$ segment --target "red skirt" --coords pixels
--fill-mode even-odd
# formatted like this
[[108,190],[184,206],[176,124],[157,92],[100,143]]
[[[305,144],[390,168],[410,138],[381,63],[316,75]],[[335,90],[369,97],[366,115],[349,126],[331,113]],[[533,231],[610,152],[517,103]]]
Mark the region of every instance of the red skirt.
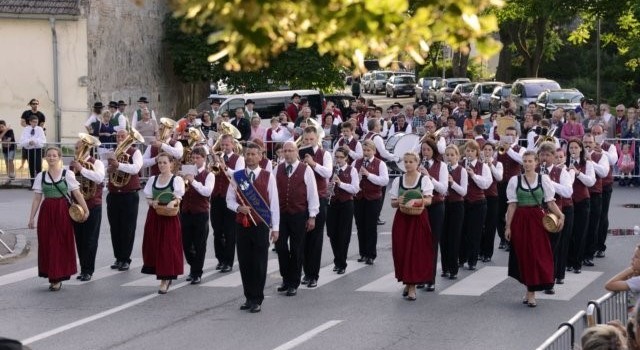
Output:
[[69,207],[66,198],[45,198],[40,208],[37,225],[38,249],[38,268],[40,277],[48,278],[51,283],[55,283],[69,279],[71,275],[77,274],[76,255],[76,251],[73,225],[68,210]]
[[142,273],[149,274],[155,274],[158,279],[176,279],[178,275],[183,274],[183,253],[181,231],[179,216],[161,216],[156,213],[154,209],[150,207],[147,216],[145,225],[142,249],[143,261]]
[[408,215],[397,210],[394,219],[392,227],[392,253],[394,262],[395,274],[398,281],[408,284],[418,284],[434,281],[433,253],[432,236],[427,211],[425,209],[421,215]]
[[545,215],[539,207],[518,207],[515,212],[511,225],[511,244],[512,248],[510,252],[509,261],[508,275],[514,278],[526,286],[527,286],[529,291],[535,291],[544,290],[553,287],[554,281],[554,262],[552,249],[547,232],[542,225],[542,217]]

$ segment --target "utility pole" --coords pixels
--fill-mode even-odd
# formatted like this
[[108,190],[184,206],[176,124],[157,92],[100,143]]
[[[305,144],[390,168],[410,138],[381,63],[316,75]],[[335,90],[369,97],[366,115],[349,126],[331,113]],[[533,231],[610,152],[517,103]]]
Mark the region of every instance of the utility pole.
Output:
[[597,21],[597,36],[596,40],[597,52],[597,58],[596,81],[596,102],[598,106],[596,110],[600,113],[599,108],[601,96],[601,83],[600,79],[601,63],[601,46],[600,42],[601,36],[601,18],[599,17]]

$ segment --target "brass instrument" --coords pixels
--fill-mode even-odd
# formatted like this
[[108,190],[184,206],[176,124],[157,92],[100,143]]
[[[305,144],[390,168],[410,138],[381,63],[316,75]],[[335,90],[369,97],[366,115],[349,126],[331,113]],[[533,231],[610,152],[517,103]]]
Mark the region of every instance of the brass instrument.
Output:
[[505,133],[507,128],[510,127],[516,127],[516,120],[513,118],[505,116],[501,116],[503,117],[498,117],[496,120],[496,133],[501,137],[506,134]]
[[191,155],[192,151],[197,144],[207,139],[204,134],[200,128],[190,127],[188,130],[188,135],[189,137],[187,142],[187,146],[183,148],[182,164],[191,164]]
[[214,144],[211,148],[212,152],[217,152],[223,135],[230,135],[233,137],[236,150],[233,150],[237,153],[242,153],[242,147],[237,140],[241,138],[241,134],[239,130],[232,124],[228,122],[221,122],[218,129],[219,136],[217,138]]
[[432,133],[426,132],[422,137],[419,142],[419,144],[422,144],[428,138],[430,138],[437,142],[439,137],[440,137],[440,134],[448,128],[446,127],[447,126],[439,128],[439,129]]
[[217,153],[210,154],[209,157],[209,163],[208,170],[215,175],[218,175],[221,171],[221,167],[220,165],[222,161],[219,158],[223,156],[223,152],[215,152]]
[[[117,162],[122,163],[128,163],[130,158],[127,152],[130,147],[136,142],[143,143],[145,142],[144,138],[135,128],[131,128],[125,140],[120,143],[117,147],[115,151],[115,157]],[[123,172],[119,170],[109,174],[109,178],[110,182],[116,187],[120,188],[126,186],[130,180],[131,174]]]
[[[102,145],[101,143],[96,137],[83,133],[79,133],[78,135],[82,143],[80,147],[76,149],[75,160],[77,162],[84,168],[90,170],[94,170],[93,164],[85,161],[85,159],[89,154],[92,148]],[[83,176],[82,177],[79,172],[75,174],[80,184],[80,190],[85,200],[93,198],[96,192],[98,184]]]
[[[317,137],[318,147],[322,148],[322,140],[324,139],[325,135],[324,129],[319,123],[319,122],[312,118],[308,118],[307,120],[308,126],[311,126],[315,128],[317,133]],[[303,135],[300,135],[296,140],[295,142],[298,148],[302,147]]]
[[177,122],[169,118],[160,118],[159,129],[159,135],[158,137],[161,142],[165,142],[165,141],[171,134],[174,130],[176,126]]
[[554,135],[557,129],[555,126],[548,129],[544,128],[541,129],[538,138],[535,143],[535,148],[539,147],[542,143],[547,142],[551,142],[555,144],[555,139]]

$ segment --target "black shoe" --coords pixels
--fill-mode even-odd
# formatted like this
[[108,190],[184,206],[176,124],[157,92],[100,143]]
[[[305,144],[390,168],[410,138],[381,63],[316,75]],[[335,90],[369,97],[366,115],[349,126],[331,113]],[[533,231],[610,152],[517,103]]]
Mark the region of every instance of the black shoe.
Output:
[[91,280],[92,279],[92,275],[90,274],[82,274],[80,280],[80,281],[87,282]]
[[477,270],[476,269],[476,266],[474,265],[469,265],[468,268],[468,270],[473,271]]
[[190,284],[195,285],[200,284],[201,282],[201,277],[199,276],[194,276],[192,279]]
[[119,261],[115,261],[110,267],[112,269],[119,269],[122,265],[123,263]]
[[127,262],[122,262],[120,267],[117,269],[120,271],[125,271],[129,270],[130,266],[131,265]]
[[441,277],[448,278],[450,276],[449,272],[444,272],[444,270],[441,274]]
[[306,276],[304,276],[301,282],[302,285],[307,285],[310,281],[310,279]]
[[597,251],[595,255],[596,258],[604,258],[605,256],[605,252],[603,251]]
[[417,289],[421,289],[425,287],[425,284],[417,284],[416,287]]
[[365,264],[369,265],[373,265],[374,264],[374,260],[371,258],[367,258],[365,262]]
[[482,260],[482,262],[487,263],[487,262],[491,262],[491,257],[484,257]]
[[584,259],[583,262],[583,266],[591,267],[595,266],[592,260],[590,259]]
[[385,225],[386,223],[385,221],[378,219],[377,221],[377,225]]
[[430,283],[426,286],[425,290],[429,292],[435,291],[435,284],[431,283]]
[[345,274],[346,270],[345,268],[341,268],[337,270],[337,274]]
[[566,271],[570,271],[569,272],[573,270],[573,267],[569,266],[567,266],[566,269]]
[[358,259],[357,258],[357,262],[365,262],[366,260],[366,258],[362,256]]
[[498,249],[505,249],[506,245],[504,241],[501,241],[498,247]]
[[550,295],[554,295],[555,294],[555,290],[552,288],[544,290],[544,294]]
[[317,287],[317,280],[315,279],[310,279],[308,282],[307,287],[309,288],[313,288]]
[[559,284],[560,285],[564,284],[564,279],[556,278],[555,280],[555,284]]
[[277,292],[284,292],[288,291],[289,287],[287,287],[287,286],[283,284],[282,286],[281,284],[281,286],[277,288]]
[[290,289],[289,287],[286,293],[286,296],[295,296],[297,293],[297,288],[290,287]]
[[249,302],[247,301],[240,306],[240,310],[249,310],[251,309],[253,305]]
[[338,267],[334,265],[333,270],[333,272],[336,272],[340,269]]
[[232,266],[228,265],[223,265],[223,266],[220,270],[221,273],[227,273],[232,271]]
[[579,274],[581,273],[581,269],[579,268],[574,268],[573,271],[575,274]]
[[261,305],[257,304],[253,304],[249,311],[251,313],[257,313],[261,311]]
[[510,243],[507,242],[504,249],[506,251],[504,252],[508,252],[511,250],[511,246]]
[[219,263],[218,263],[215,268],[215,270],[221,270],[224,265],[225,264]]
[[193,279],[193,277],[190,273],[190,276],[189,274],[185,280],[188,282],[192,281]]
[[81,280],[83,275],[82,272],[80,275],[79,273],[76,277],[77,280]]
[[457,274],[451,274],[449,277],[450,280],[456,280],[457,278]]

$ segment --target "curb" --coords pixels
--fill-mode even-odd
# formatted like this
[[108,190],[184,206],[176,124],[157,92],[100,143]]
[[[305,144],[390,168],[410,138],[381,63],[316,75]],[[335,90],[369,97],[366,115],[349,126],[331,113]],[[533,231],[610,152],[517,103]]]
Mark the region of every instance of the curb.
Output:
[[0,264],[7,264],[12,262],[15,260],[25,256],[30,252],[31,246],[31,242],[27,240],[26,236],[22,234],[16,234],[16,243],[13,249],[13,253],[8,254],[0,258]]

